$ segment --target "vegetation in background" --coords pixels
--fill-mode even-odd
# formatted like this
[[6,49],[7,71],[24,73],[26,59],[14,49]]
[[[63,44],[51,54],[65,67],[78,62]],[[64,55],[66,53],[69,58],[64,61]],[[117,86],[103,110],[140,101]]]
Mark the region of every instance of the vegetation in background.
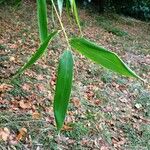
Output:
[[115,12],[119,14],[121,14],[143,20],[148,21],[150,20],[150,0],[91,0],[90,2],[87,0],[83,0],[79,2],[81,3],[81,2],[85,4],[88,7],[92,7],[94,11],[95,9],[95,8],[100,12]]
[[21,4],[22,0],[0,0],[0,6],[1,4],[4,5],[2,4],[10,5],[19,6]]

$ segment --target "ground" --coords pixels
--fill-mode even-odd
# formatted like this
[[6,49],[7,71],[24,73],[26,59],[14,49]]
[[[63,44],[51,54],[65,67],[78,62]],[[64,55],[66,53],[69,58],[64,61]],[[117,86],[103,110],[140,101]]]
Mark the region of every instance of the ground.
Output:
[[[145,80],[145,83],[133,78],[127,78],[120,75],[116,74],[97,65],[75,52],[74,51],[75,70],[74,75],[73,88],[68,112],[63,129],[58,136],[54,122],[53,109],[53,100],[58,62],[60,55],[67,46],[62,34],[49,45],[48,51],[46,57],[41,59],[21,76],[13,81],[11,79],[13,75],[23,64],[33,52],[37,49],[39,44],[37,23],[36,16],[36,5],[33,3],[23,4],[18,8],[6,7],[0,7],[0,55],[1,53],[0,62],[0,111],[0,149],[4,150],[8,149],[19,150],[46,150],[59,149],[88,150],[92,149],[97,150],[150,150],[150,56],[150,29],[148,23],[115,14],[103,14],[93,13],[89,10],[80,9],[79,14],[80,14],[82,30],[85,37],[110,50],[116,53],[139,75]],[[70,22],[64,13],[62,18],[69,36],[74,36],[80,34],[74,21]],[[51,22],[51,12],[48,12],[50,31],[54,26],[59,29],[58,22]]]

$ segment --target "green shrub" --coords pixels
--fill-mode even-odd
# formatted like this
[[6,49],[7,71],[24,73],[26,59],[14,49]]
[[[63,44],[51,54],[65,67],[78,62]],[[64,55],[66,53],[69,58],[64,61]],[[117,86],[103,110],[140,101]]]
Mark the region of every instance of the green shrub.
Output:
[[[106,11],[121,13],[122,14],[133,17],[143,20],[149,21],[150,19],[150,0],[91,0],[91,3],[88,3],[88,0],[83,0],[82,2],[83,4],[83,1],[86,1],[87,4],[86,5],[88,4],[88,6],[92,6],[94,9],[97,8],[97,10],[101,12],[105,10]],[[81,0],[80,3],[81,5]]]
[[2,4],[13,5],[18,6],[21,2],[23,0],[0,0],[0,4]]
[[[112,6],[114,7],[116,12],[119,13],[121,13],[125,15],[137,18],[142,20],[146,20],[146,21],[150,20],[150,0],[121,0],[123,1],[117,0],[113,0],[108,2],[111,3],[108,5],[112,7]],[[107,2],[106,7],[108,4]]]
[[135,4],[133,5],[131,11],[131,15],[135,16],[137,18],[144,19],[148,21],[149,19],[150,21],[150,1],[148,4],[148,1],[144,1],[144,0],[137,3],[133,3]]

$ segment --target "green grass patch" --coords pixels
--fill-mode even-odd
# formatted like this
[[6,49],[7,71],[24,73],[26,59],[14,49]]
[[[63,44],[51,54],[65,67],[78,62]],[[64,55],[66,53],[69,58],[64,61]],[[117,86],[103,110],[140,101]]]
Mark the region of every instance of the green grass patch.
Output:
[[17,78],[12,80],[11,83],[13,87],[8,93],[15,97],[18,96],[27,97],[25,96],[29,95],[29,92],[24,91],[21,86],[24,84],[22,83],[32,83],[32,84],[37,82],[36,79],[30,77],[24,76]]
[[113,21],[112,21],[109,19],[103,16],[97,16],[96,19],[98,25],[99,25],[107,31],[117,36],[121,36],[120,37],[128,35],[128,33],[122,29],[118,28],[114,25],[113,26]]
[[137,103],[138,105],[141,104],[139,105],[143,108],[141,108],[143,113],[145,117],[150,118],[150,92],[146,91],[143,91],[138,97],[136,101],[135,102],[135,107]]
[[103,125],[102,128],[102,136],[109,144],[113,143],[111,141],[113,140],[111,140],[112,136],[109,130],[109,127],[107,125]]
[[84,137],[87,136],[88,132],[88,129],[83,123],[79,122],[77,123],[71,124],[71,127],[73,127],[73,130],[71,131],[66,131],[64,134],[68,137],[72,139],[79,140],[80,140]]
[[150,125],[141,125],[140,130],[140,132],[133,128],[131,124],[123,124],[125,125],[121,125],[121,128],[124,132],[125,133],[129,143],[128,144],[128,149],[136,149],[149,150],[150,148]]
[[25,97],[29,94],[23,90],[22,91],[21,84],[22,83],[21,80],[15,79],[10,83],[14,86],[13,87],[8,93],[15,97],[19,96],[24,97]]
[[5,50],[6,48],[4,45],[0,44],[0,50]]
[[[7,127],[10,131],[11,133],[18,134],[20,128],[26,128],[27,130],[27,135],[30,135],[30,139],[32,144],[30,148],[31,149],[37,149],[37,147],[41,148],[42,149],[50,149],[48,148],[56,149],[57,145],[55,140],[54,140],[56,135],[57,135],[55,128],[51,124],[47,124],[47,122],[42,118],[38,120],[33,120],[31,114],[27,113],[22,113],[4,112],[0,112],[0,128],[2,128]],[[0,150],[1,148],[4,149],[11,148],[12,145],[2,141],[0,141]],[[18,150],[19,149],[23,149],[25,142],[26,141],[21,141],[17,144],[13,145],[14,148]]]
[[47,74],[45,75],[49,74],[48,68],[44,68],[41,66],[37,64],[35,66],[35,63],[32,67],[32,70],[36,72],[38,74]]

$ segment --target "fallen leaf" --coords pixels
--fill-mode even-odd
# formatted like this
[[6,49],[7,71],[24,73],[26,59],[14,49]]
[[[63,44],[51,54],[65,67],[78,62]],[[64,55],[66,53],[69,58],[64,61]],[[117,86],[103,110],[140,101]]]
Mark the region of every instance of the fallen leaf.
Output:
[[22,87],[23,90],[28,91],[30,90],[30,85],[29,85],[25,83]]
[[40,119],[41,118],[41,114],[37,112],[35,112],[32,114],[32,118],[36,120]]
[[73,103],[75,107],[79,107],[81,105],[80,100],[76,97],[75,96],[72,100],[72,104]]
[[12,86],[4,83],[0,85],[0,92],[2,92],[9,91],[12,87]]
[[0,129],[0,140],[7,141],[8,138],[10,134],[10,130],[9,129],[5,127],[4,129]]
[[27,109],[31,108],[32,104],[30,102],[26,102],[22,100],[19,102],[19,106],[23,109]]
[[12,56],[8,59],[12,62],[16,61],[15,60],[15,57]]
[[64,125],[62,129],[62,131],[69,131],[73,130],[73,127],[67,126],[69,125]]
[[16,139],[16,134],[10,134],[9,139],[9,144],[14,145],[18,144],[18,141]]
[[16,138],[17,141],[23,140],[25,138],[27,134],[27,129],[25,128],[21,128],[19,131],[19,133]]
[[94,104],[98,106],[99,105],[101,104],[101,100],[97,99],[98,100],[94,100]]

